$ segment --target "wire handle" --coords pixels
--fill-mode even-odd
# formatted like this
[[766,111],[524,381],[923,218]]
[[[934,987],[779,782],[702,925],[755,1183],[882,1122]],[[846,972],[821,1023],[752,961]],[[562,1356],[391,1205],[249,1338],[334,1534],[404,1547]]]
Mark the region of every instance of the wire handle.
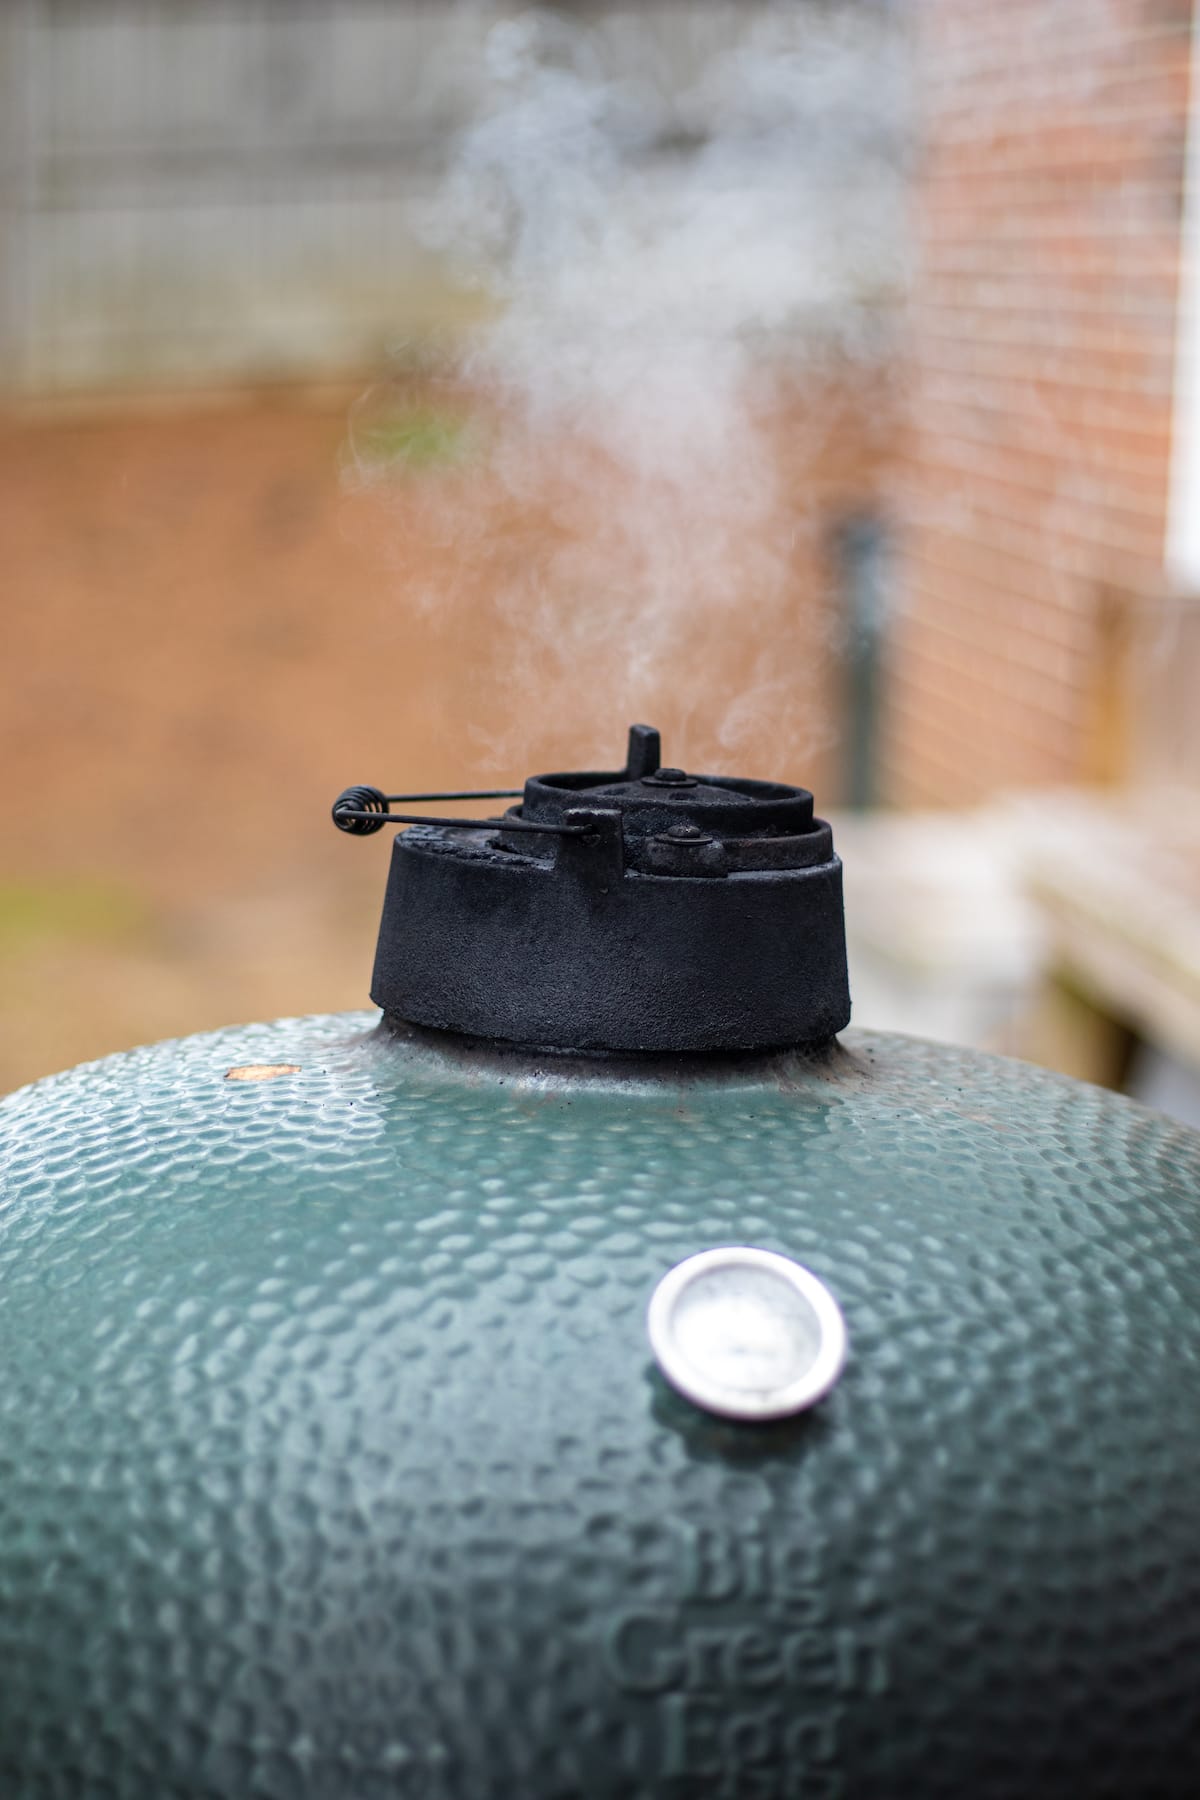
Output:
[[520,798],[524,790],[473,790],[387,795],[375,787],[360,785],[349,788],[339,795],[332,808],[332,819],[337,828],[351,835],[365,836],[375,834],[389,824],[425,824],[447,828],[528,832],[568,836],[586,836],[587,827],[528,821],[508,816],[487,819],[433,816],[423,814],[391,813],[392,804],[423,804],[446,801]]

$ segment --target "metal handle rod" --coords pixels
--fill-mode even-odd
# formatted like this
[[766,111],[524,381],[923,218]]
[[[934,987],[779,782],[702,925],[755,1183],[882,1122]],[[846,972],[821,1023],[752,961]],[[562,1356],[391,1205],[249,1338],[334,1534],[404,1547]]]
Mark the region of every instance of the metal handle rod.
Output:
[[398,802],[427,802],[436,800],[510,798],[520,797],[524,790],[475,790],[430,794],[385,795],[378,788],[361,785],[345,789],[335,802],[332,811],[333,822],[343,831],[356,836],[374,835],[390,823],[403,825],[424,824],[451,829],[532,832],[561,836],[588,836],[590,827],[525,820],[508,816],[486,819],[391,813],[391,804]]
[[519,788],[511,790],[471,790],[423,793],[394,794],[385,796],[388,804],[437,802],[482,799],[521,798],[524,789]]
[[560,836],[586,836],[591,827],[563,825],[502,817],[493,819],[467,819],[459,817],[442,817],[420,814],[401,814],[372,812],[346,807],[338,807],[335,812],[335,823],[339,820],[349,820],[369,824],[377,830],[392,824],[421,824],[448,828],[552,834]]

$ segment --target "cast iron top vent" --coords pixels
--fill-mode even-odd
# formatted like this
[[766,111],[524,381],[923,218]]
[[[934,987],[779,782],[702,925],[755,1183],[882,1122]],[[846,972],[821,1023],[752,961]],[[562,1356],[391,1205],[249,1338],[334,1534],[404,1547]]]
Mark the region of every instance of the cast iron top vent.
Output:
[[689,773],[661,765],[659,732],[641,725],[630,728],[627,764],[619,771],[546,774],[527,779],[519,804],[497,819],[449,819],[390,812],[393,803],[517,797],[508,791],[389,796],[367,786],[348,789],[333,806],[334,822],[343,830],[365,836],[394,821],[414,825],[395,839],[370,995],[389,1019],[532,1048],[582,1052],[756,1052],[828,1041],[850,1016],[840,870],[829,826],[814,817],[811,793],[782,783]]

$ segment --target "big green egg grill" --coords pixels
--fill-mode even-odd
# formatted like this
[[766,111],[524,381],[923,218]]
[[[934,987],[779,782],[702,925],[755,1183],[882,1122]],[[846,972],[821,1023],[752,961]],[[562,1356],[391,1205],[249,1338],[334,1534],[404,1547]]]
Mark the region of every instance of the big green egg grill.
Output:
[[[635,727],[622,770],[534,777],[500,817],[416,824],[396,836],[371,990],[379,1012],[261,1023],[136,1050],[40,1082],[0,1103],[0,1800],[892,1800],[1125,1799],[1200,1795],[1200,1136],[1115,1095],[1007,1059],[846,1028],[849,1013],[839,860],[805,789],[662,767],[656,733]],[[334,807],[344,831],[404,821],[379,789],[353,788]]]

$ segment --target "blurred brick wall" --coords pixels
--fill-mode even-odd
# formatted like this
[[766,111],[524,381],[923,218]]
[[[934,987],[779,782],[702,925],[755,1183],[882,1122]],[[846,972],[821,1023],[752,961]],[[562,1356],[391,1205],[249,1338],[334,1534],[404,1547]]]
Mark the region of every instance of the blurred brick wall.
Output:
[[897,616],[892,624],[883,774],[893,799],[960,804],[1012,785],[1120,776],[1127,728],[1122,691],[1130,614],[1160,604],[1171,434],[1174,337],[1189,85],[1192,0],[922,0],[917,12],[922,145],[915,199],[917,260],[912,319],[911,426],[899,508],[905,523]]

